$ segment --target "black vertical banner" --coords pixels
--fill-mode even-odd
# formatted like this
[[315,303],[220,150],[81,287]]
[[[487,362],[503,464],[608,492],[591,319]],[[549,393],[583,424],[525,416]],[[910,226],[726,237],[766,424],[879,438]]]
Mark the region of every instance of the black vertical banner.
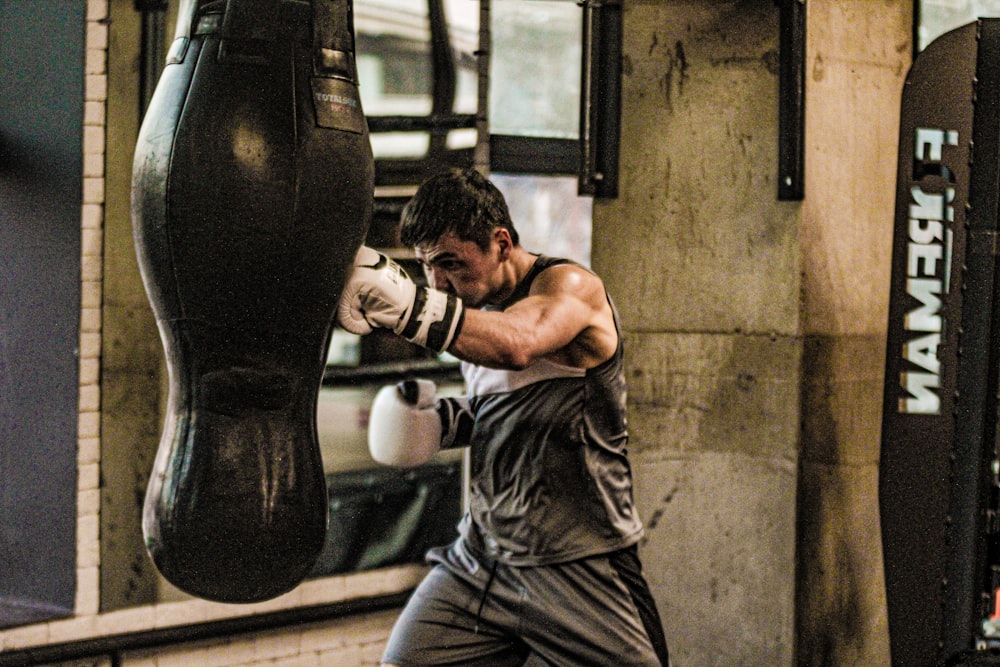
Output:
[[939,37],[917,57],[906,80],[902,98],[880,466],[879,494],[892,665],[914,667],[949,664],[980,646],[982,620],[989,615],[989,568],[986,551],[987,516],[996,424],[998,328],[994,311],[996,276],[998,120],[997,105],[1000,100],[1000,21],[984,19]]
[[943,620],[942,585],[945,576],[951,456],[955,431],[955,401],[959,326],[962,302],[960,274],[965,247],[972,118],[972,99],[975,73],[976,29],[972,24],[938,38],[916,58],[906,80],[902,95],[884,398],[879,493],[892,665],[914,667],[937,665]]

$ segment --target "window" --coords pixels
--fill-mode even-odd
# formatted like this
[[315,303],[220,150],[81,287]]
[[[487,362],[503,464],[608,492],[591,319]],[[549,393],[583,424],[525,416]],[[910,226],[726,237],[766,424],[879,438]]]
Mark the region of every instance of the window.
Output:
[[[507,0],[491,4],[491,59],[489,93],[489,122],[491,134],[576,140],[579,136],[579,116],[582,13],[576,3],[563,0]],[[539,164],[536,169],[543,172],[547,165]]]
[[509,209],[521,236],[521,244],[529,250],[555,256],[567,257],[588,266],[590,262],[592,199],[578,195],[577,190],[578,184],[576,176],[554,175],[492,173],[492,179],[507,200]]
[[568,257],[589,266],[590,252],[592,199],[578,195],[579,126],[581,93],[581,41],[583,13],[577,3],[564,0],[507,0],[490,4],[491,42],[489,89],[489,118],[492,178],[506,197],[524,246],[530,250]]

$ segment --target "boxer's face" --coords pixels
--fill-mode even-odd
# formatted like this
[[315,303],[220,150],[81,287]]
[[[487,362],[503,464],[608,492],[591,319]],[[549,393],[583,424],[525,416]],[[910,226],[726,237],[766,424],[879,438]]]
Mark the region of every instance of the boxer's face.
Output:
[[419,246],[415,249],[417,257],[423,265],[429,283],[432,287],[460,297],[467,306],[478,307],[492,303],[503,290],[501,265],[507,254],[505,249],[509,247],[509,233],[499,228],[485,251],[474,242],[459,239],[454,233],[447,233],[433,243]]

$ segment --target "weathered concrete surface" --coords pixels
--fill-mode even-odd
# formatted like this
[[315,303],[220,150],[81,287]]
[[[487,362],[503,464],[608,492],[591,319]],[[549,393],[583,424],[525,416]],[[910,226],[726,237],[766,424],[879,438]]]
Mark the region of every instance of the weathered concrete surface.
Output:
[[736,452],[743,455],[794,459],[797,455],[800,361],[800,342],[790,337],[708,334],[631,333],[626,336],[631,436],[630,443],[634,451],[656,450],[662,456],[690,456],[704,452]]
[[131,2],[116,0],[109,4],[109,19],[115,26],[109,37],[106,163],[103,281],[101,387],[101,568],[101,610],[108,611],[157,601],[157,572],[145,549],[141,528],[142,498],[160,437],[163,354],[154,318],[141,281],[133,243],[130,212],[131,165],[139,121],[137,110],[138,73],[134,45],[140,41],[140,18]]
[[640,549],[645,569],[662,614],[673,661],[678,666],[792,665],[793,655],[794,582],[791,573],[795,540],[794,522],[789,513],[795,502],[796,463],[792,460],[710,452],[691,458],[656,458],[656,453],[644,452],[632,457],[638,473],[637,498],[647,524],[647,536]]
[[794,658],[795,515],[801,375],[799,205],[777,201],[777,115],[778,9],[773,2],[696,3],[626,2],[620,198],[595,204],[592,254],[595,267],[607,280],[627,328],[630,428],[639,506],[649,530],[642,547],[645,567],[662,613],[676,665],[791,665]]
[[593,253],[595,266],[612,268],[613,291],[629,329],[648,331],[734,331],[794,334],[797,330],[799,302],[798,284],[799,250],[797,205],[776,202],[778,12],[773,4],[753,1],[716,3],[626,2],[620,197],[595,207]]
[[799,665],[887,665],[889,658],[878,503],[878,477],[883,377],[901,92],[911,58],[912,2],[897,0],[881,2],[820,0],[808,3],[807,79],[806,198],[802,205],[803,307],[803,418],[798,513],[797,643]]
[[632,0],[626,1],[620,197],[595,202],[592,264],[606,278],[627,329],[632,445],[640,510],[650,525],[643,552],[677,665],[880,665],[888,662],[877,499],[882,377],[900,91],[909,64],[911,1],[812,0],[807,4],[806,175],[804,202],[777,202],[778,3]]

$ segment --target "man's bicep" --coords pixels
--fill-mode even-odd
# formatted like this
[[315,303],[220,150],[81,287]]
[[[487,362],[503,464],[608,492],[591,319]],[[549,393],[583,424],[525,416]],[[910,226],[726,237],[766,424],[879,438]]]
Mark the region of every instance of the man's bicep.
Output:
[[539,296],[551,298],[554,305],[547,315],[555,325],[564,327],[561,334],[562,344],[553,349],[565,351],[563,363],[576,366],[590,367],[610,357],[618,343],[618,334],[613,311],[603,281],[595,274],[581,267],[565,266],[546,270],[542,275],[548,280],[536,281]]
[[523,315],[530,324],[526,327],[527,339],[534,341],[539,356],[558,351],[571,343],[585,330],[589,327],[593,317],[593,308],[577,294],[561,292],[560,293],[532,295],[514,306],[512,310],[519,310],[518,315]]

